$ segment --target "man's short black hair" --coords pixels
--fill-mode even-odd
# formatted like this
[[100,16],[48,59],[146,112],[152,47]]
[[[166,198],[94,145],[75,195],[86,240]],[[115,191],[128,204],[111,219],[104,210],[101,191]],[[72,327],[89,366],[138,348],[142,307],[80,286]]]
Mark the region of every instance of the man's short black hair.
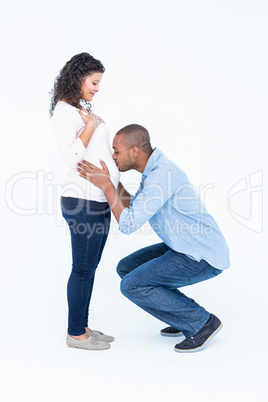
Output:
[[126,145],[129,149],[135,146],[139,147],[143,152],[148,154],[152,152],[152,146],[151,148],[150,138],[148,130],[144,127],[140,125],[136,124],[131,124],[124,127],[117,132],[116,135],[120,135],[124,136],[124,140]]

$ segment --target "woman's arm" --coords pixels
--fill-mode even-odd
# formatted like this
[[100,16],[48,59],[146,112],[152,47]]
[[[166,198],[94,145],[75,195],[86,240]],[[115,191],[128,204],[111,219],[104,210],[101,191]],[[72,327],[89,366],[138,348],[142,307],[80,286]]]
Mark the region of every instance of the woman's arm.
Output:
[[96,128],[96,125],[94,121],[89,121],[86,125],[82,132],[79,136],[85,148],[87,148],[87,147],[94,132]]
[[93,113],[85,114],[80,110],[78,112],[86,125],[79,137],[83,143],[86,149],[88,145],[93,134],[95,130],[98,126],[103,120],[99,117]]
[[71,109],[63,104],[60,104],[57,109],[57,106],[52,117],[52,122],[57,138],[58,145],[64,161],[69,167],[73,168],[76,163],[81,160],[96,128],[102,121],[102,119],[91,113],[89,116],[79,112],[86,125],[78,138],[76,138],[76,134],[80,126],[78,112],[76,109]]

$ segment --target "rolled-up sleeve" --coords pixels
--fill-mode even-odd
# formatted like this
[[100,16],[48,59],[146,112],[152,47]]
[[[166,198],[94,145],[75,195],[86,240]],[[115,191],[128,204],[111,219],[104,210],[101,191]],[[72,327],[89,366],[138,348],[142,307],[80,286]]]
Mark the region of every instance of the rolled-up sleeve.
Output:
[[129,208],[125,208],[121,213],[119,221],[119,231],[125,234],[128,234],[127,226],[125,222],[127,218],[129,212]]

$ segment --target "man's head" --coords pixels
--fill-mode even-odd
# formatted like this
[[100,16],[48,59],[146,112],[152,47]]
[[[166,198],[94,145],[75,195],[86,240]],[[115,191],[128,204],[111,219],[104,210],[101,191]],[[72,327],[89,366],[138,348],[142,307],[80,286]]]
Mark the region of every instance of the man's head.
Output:
[[113,157],[119,170],[123,172],[133,169],[137,170],[141,172],[143,171],[150,156],[153,151],[152,146],[151,148],[149,133],[144,127],[137,124],[131,124],[120,129],[116,134],[113,141],[113,148],[114,150]]

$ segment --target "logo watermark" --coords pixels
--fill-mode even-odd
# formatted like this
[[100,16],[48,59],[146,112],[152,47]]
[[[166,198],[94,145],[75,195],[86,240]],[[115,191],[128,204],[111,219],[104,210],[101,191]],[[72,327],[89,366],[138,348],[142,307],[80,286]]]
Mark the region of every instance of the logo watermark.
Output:
[[[263,230],[263,171],[261,169],[257,171],[252,173],[247,177],[245,177],[236,182],[230,189],[227,196],[227,205],[228,211],[233,218],[240,224],[245,227],[257,233],[261,233]],[[241,203],[246,204],[247,206],[247,213],[241,211]],[[239,198],[238,202],[236,204],[235,201]]]
[[[146,187],[146,197],[143,197],[143,188],[138,189],[136,184],[130,182],[127,186],[131,191],[140,193],[135,204],[135,215],[151,218],[156,211],[167,214],[171,214],[174,208],[187,215],[198,218],[191,225],[186,227],[175,220],[172,224],[167,218],[167,231],[174,233],[203,233],[210,230],[210,225],[202,225],[200,218],[206,210],[205,206],[208,192],[214,189],[214,183],[200,184],[197,188],[187,182],[174,190],[174,182],[171,171],[167,171],[161,183],[155,183]],[[15,214],[23,216],[42,215],[55,216],[57,227],[61,227],[65,224],[60,203],[59,201],[64,192],[71,189],[73,198],[88,198],[89,193],[81,197],[81,192],[85,191],[85,187],[81,188],[77,185],[69,184],[65,186],[56,182],[54,173],[40,170],[34,172],[30,171],[16,173],[7,181],[5,194],[7,207]],[[259,169],[234,183],[230,188],[226,196],[227,211],[235,221],[250,230],[260,234],[263,230],[263,170]],[[20,196],[22,188],[26,190],[31,187],[30,197],[26,197],[27,205],[22,205]],[[115,236],[119,236],[118,224],[112,221],[111,230]],[[82,208],[78,206],[69,213],[74,216]],[[144,230],[148,234],[147,224],[136,231]],[[162,208],[168,199],[172,201]],[[157,228],[150,227],[150,234],[153,228],[157,233]]]

